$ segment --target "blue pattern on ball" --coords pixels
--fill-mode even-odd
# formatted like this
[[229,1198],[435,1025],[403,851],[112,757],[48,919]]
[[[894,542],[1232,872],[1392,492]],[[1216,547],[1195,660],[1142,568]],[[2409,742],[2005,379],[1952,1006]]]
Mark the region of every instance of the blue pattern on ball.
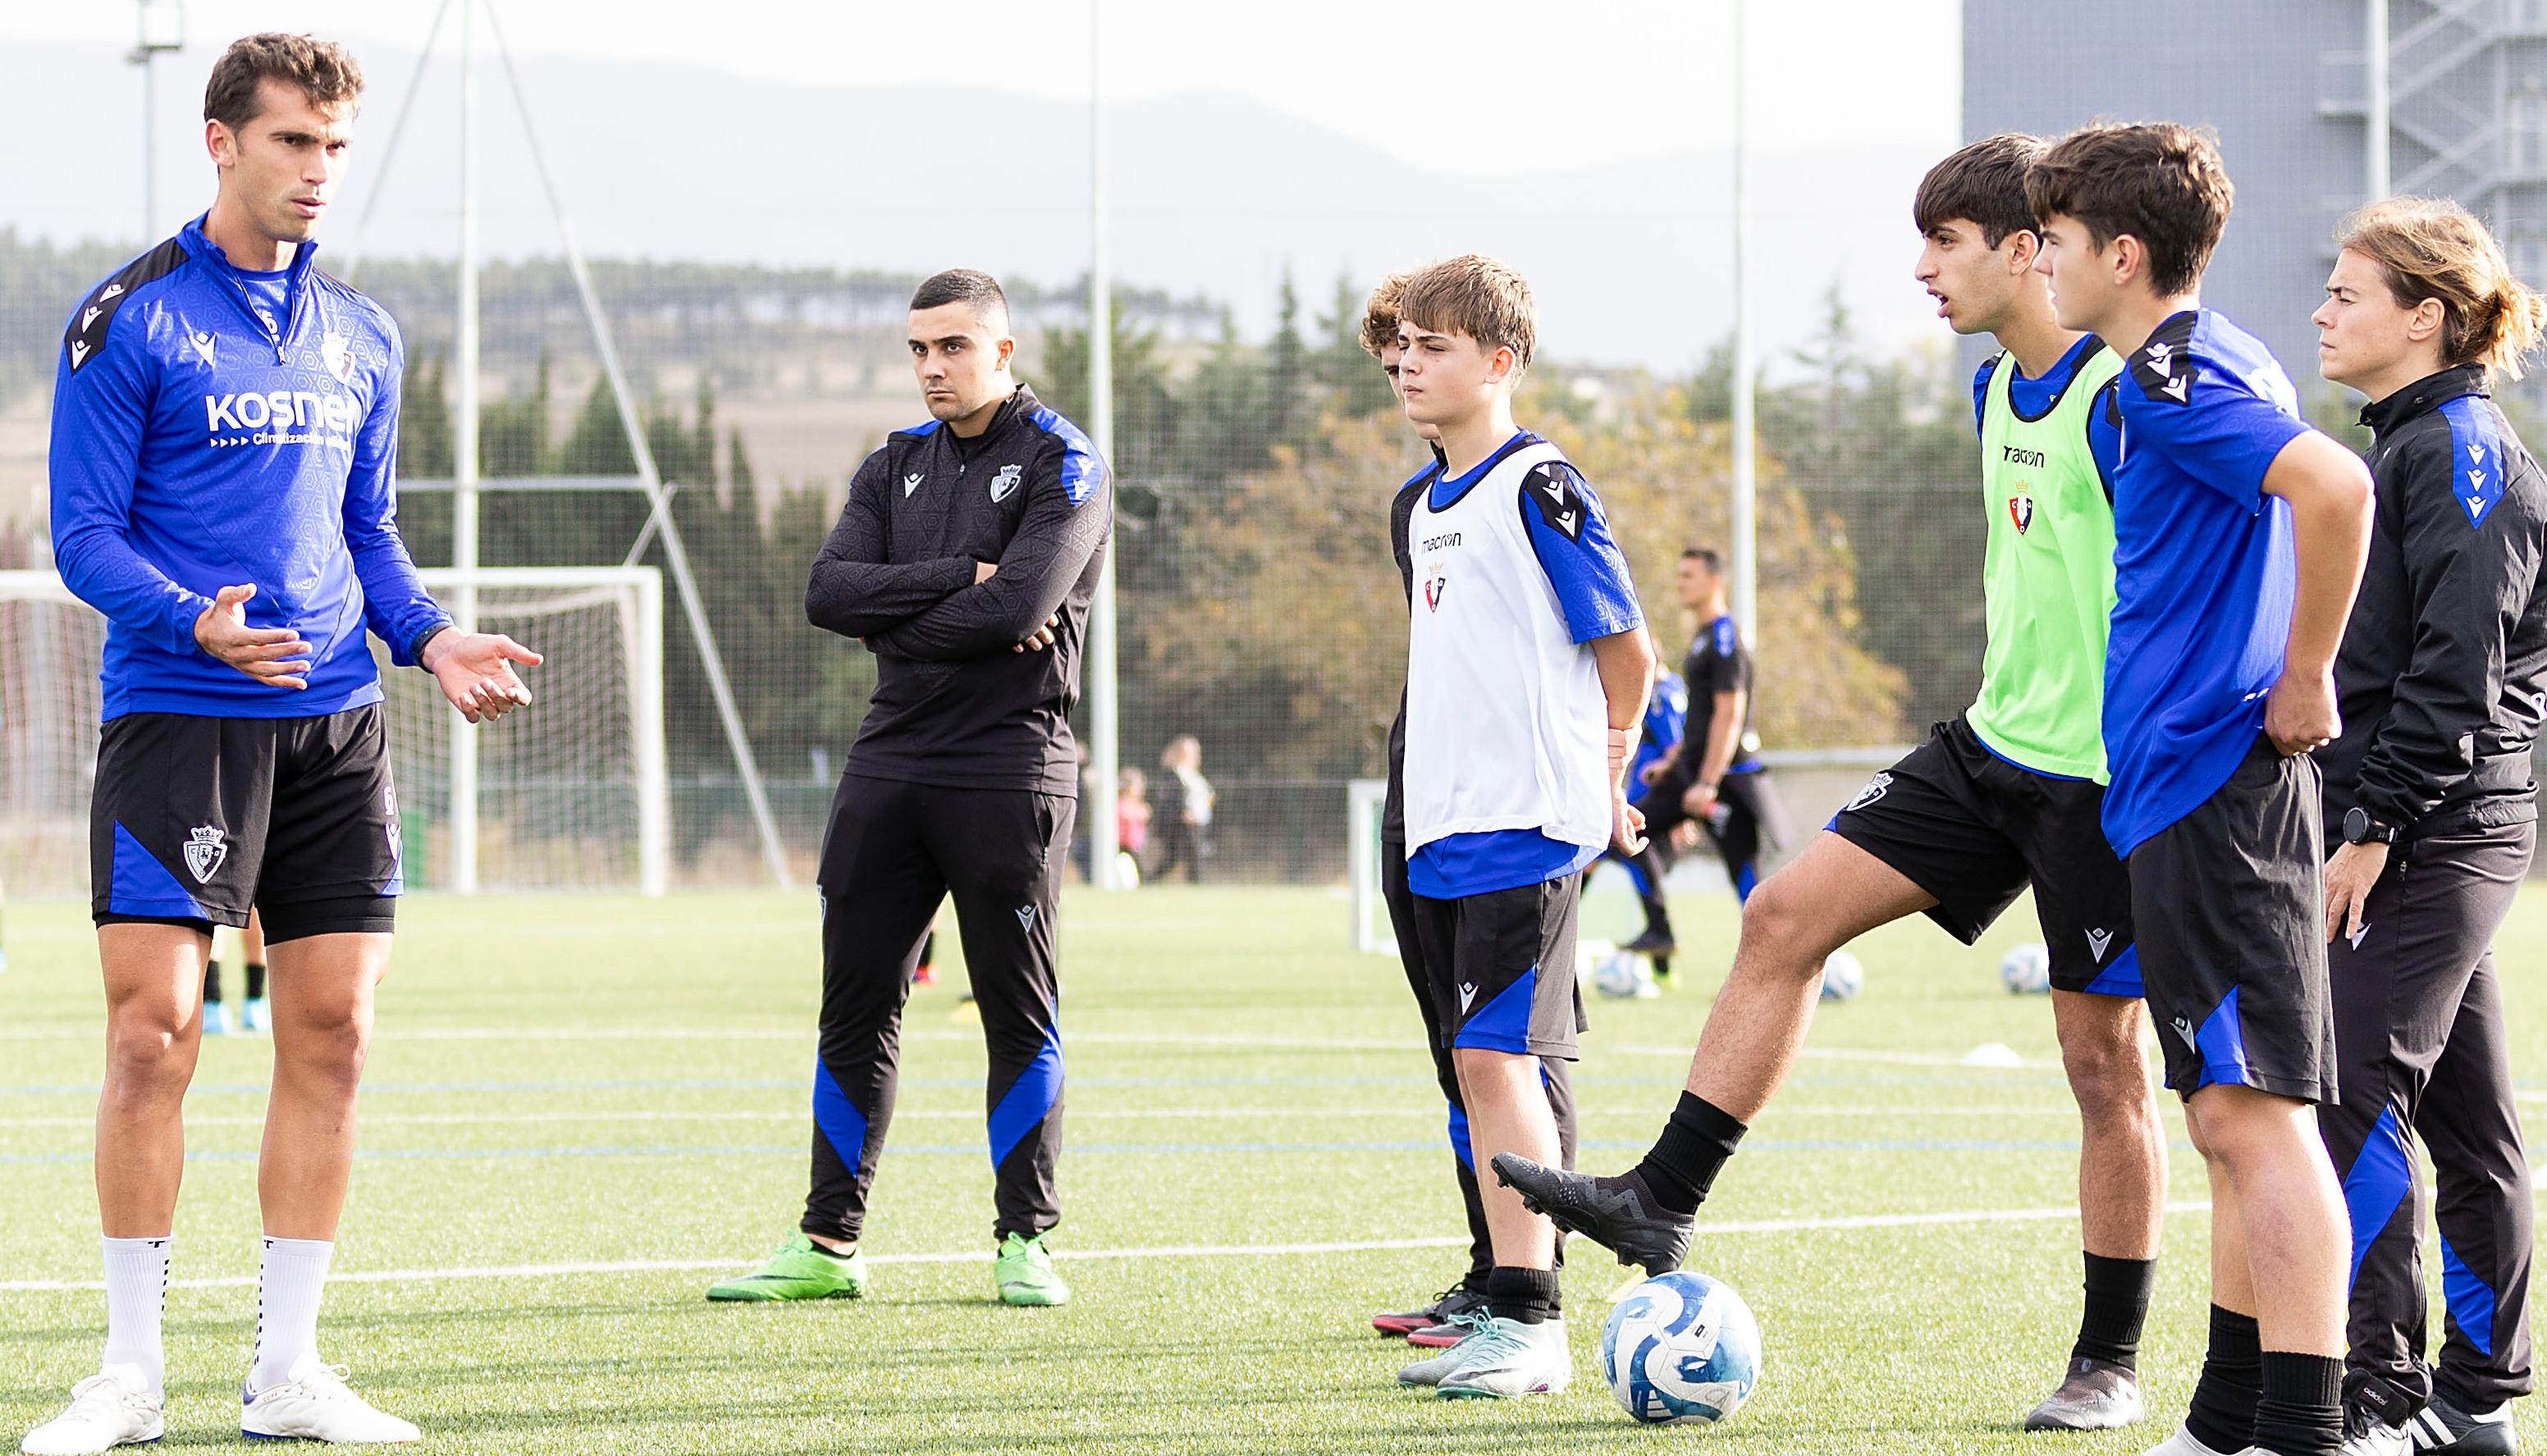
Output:
[[1624,1408],[1637,1420],[1652,1423],[1712,1422],[1732,1415],[1757,1386],[1761,1358],[1759,1330],[1750,1309],[1728,1285],[1694,1272],[1674,1271],[1643,1281],[1613,1311],[1603,1332],[1601,1355],[1603,1375]]

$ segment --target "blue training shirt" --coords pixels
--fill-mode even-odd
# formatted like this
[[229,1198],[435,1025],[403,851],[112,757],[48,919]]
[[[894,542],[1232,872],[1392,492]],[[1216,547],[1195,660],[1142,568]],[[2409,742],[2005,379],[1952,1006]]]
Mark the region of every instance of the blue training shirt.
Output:
[[[300,244],[290,268],[274,275],[241,274],[205,238],[201,217],[92,290],[71,314],[57,371],[49,449],[51,528],[56,564],[67,586],[110,621],[102,668],[104,719],[144,711],[227,718],[313,717],[377,703],[383,696],[365,629],[383,638],[399,666],[451,620],[425,591],[395,523],[395,471],[403,349],[395,323],[375,301],[314,269],[312,244]],[[263,684],[202,651],[193,625],[223,585],[254,584],[244,615],[250,628],[295,628],[311,650],[306,691]]]
[[1684,735],[1689,704],[1687,688],[1679,674],[1667,670],[1659,674],[1642,720],[1642,730],[1628,768],[1626,791],[1629,804],[1640,808],[1650,789],[1642,780],[1642,772],[1680,742]]
[[2204,308],[2174,314],[2130,359],[2116,390],[2125,425],[2115,499],[2117,600],[2109,639],[2103,724],[2112,780],[2103,802],[2102,822],[2116,853],[2125,856],[2208,799],[2227,781],[2262,731],[2265,695],[2282,672],[2297,586],[2288,504],[2261,489],[2267,471],[2281,451],[2310,428],[2299,412],[2291,381],[2263,344],[2215,311]]
[[[1521,491],[1515,507],[1522,511],[1537,556],[1575,643],[1638,629],[1644,621],[1625,561],[1595,492],[1568,461],[1555,465],[1569,475],[1586,517],[1571,535],[1548,518],[1550,503],[1534,490]],[[1602,848],[1562,842],[1535,829],[1504,829],[1449,835],[1421,846],[1408,859],[1410,891],[1430,899],[1453,899],[1534,885],[1581,871],[1600,857]],[[1521,430],[1481,464],[1459,476],[1435,475],[1428,500],[1438,510],[1455,501],[1512,452],[1539,442],[1537,434]]]

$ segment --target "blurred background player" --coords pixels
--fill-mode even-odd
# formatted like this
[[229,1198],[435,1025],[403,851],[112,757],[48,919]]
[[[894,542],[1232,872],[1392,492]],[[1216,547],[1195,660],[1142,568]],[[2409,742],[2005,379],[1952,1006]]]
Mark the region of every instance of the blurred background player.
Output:
[[[1583,873],[1609,845],[1638,849],[1640,817],[1625,802],[1623,781],[1652,676],[1652,652],[1627,567],[1589,485],[1553,445],[1514,425],[1511,398],[1534,354],[1537,327],[1528,284],[1497,260],[1469,254],[1426,269],[1408,284],[1400,305],[1400,387],[1409,419],[1437,429],[1445,463],[1417,497],[1409,523],[1417,605],[1411,612],[1404,789],[1409,884],[1423,957],[1458,1077],[1474,1156],[1516,1152],[1552,1162],[1562,1156],[1541,1065],[1577,1055],[1576,918]],[[1406,1367],[1399,1379],[1450,1397],[1513,1397],[1563,1391],[1572,1374],[1555,1269],[1556,1230],[1507,1191],[1486,1189],[1485,1210],[1494,1254],[1482,1324],[1441,1356]]]
[[1653,1268],[1681,1258],[1690,1219],[1739,1138],[1787,1074],[1811,1017],[1822,959],[1868,928],[1922,911],[1969,945],[2031,885],[2053,966],[2055,1023],[2081,1124],[2079,1180],[2085,1302],[2063,1382],[2025,1417],[2028,1428],[2110,1428],[2143,1418],[2136,1357],[2152,1290],[2165,1188],[2165,1148],[2144,1054],[2128,875],[2102,830],[2102,685],[2113,567],[2111,475],[2120,434],[2106,407],[2121,362],[2094,337],[2061,326],[2036,262],[2041,235],[2023,189],[2027,168],[2046,148],[2040,138],[2000,134],[1962,148],[1930,170],[1915,195],[1912,216],[1923,243],[1915,273],[1959,334],[1990,333],[2002,348],[1976,375],[1974,399],[1987,536],[1983,587],[1987,640],[1980,690],[1969,710],[1872,782],[1747,904],[1736,963],[1707,1025],[1682,1100],[1654,1153],[1625,1176],[1550,1185],[1528,1169],[1513,1176],[1571,1225]]
[[236,1021],[230,1016],[222,991],[222,979],[217,934],[214,958],[207,962],[203,985],[203,1018],[205,1035],[227,1035],[234,1029],[250,1033],[270,1031],[271,1019],[266,997],[265,942],[258,913],[251,909],[246,925],[234,932],[243,968],[244,995]]
[[1145,877],[1160,884],[1179,867],[1186,869],[1189,883],[1201,883],[1203,861],[1210,853],[1209,834],[1216,799],[1215,791],[1201,772],[1201,747],[1193,734],[1181,734],[1170,741],[1161,756],[1166,814],[1156,821],[1162,846],[1159,859]]
[[[2408,1450],[2493,1456],[2514,1449],[2509,1402],[2533,1389],[2527,1306],[2533,1250],[2534,1198],[2492,942],[2535,857],[2537,805],[2530,755],[2547,699],[2546,478],[2489,393],[2497,369],[2515,379],[2538,338],[2547,303],[2512,277],[2487,227],[2455,203],[2396,198],[2347,218],[2319,323],[2321,374],[2367,395],[2376,500],[2368,563],[2335,668],[2343,733],[2318,756],[2325,777],[2326,892],[2340,1098],[2318,1109],[2350,1212],[2353,1258],[2347,1336],[2345,1456],[2403,1456]],[[2419,1141],[2435,1167],[2445,1319],[2437,1371],[2427,1362],[2427,1296],[2418,1241],[2432,1197],[2414,1148]]]
[[1118,775],[1117,821],[1118,868],[1132,870],[1132,883],[1137,883],[1140,858],[1146,851],[1155,811],[1147,798],[1147,778],[1138,767],[1124,766]]
[[861,1296],[868,1280],[858,1242],[896,1098],[902,1013],[920,947],[938,908],[951,893],[989,1059],[987,1131],[995,1176],[995,1292],[1010,1306],[1057,1306],[1071,1297],[1043,1241],[1060,1217],[1057,1178],[1065,1069],[1059,1028],[1058,895],[1078,802],[1079,760],[1068,718],[1078,700],[1085,630],[1112,522],[1111,476],[1083,432],[1039,401],[1010,372],[1016,345],[1006,296],[989,274],[951,269],[924,280],[910,303],[908,348],[931,419],[894,434],[859,467],[841,514],[810,572],[805,609],[814,626],[862,641],[877,658],[878,681],[834,796],[821,861],[823,975],[810,1185],[798,1231],[755,1271],[711,1287],[710,1300],[772,1301]]
[[[1627,780],[1627,803],[1650,815],[1654,784],[1665,775],[1672,755],[1684,739],[1689,704],[1684,682],[1657,652],[1652,688]],[[1649,832],[1644,848],[1630,857],[1613,845],[1603,857],[1622,866],[1628,874],[1646,922],[1640,934],[1621,947],[1623,951],[1649,956],[1657,981],[1669,981],[1676,943],[1665,893],[1665,881],[1675,857],[1668,835]]]
[[[200,1055],[205,973],[216,925],[243,926],[257,907],[277,961],[273,1078],[256,1173],[262,1228],[254,1350],[240,1391],[242,1435],[343,1442],[415,1441],[417,1427],[372,1407],[317,1350],[317,1318],[354,1160],[355,1100],[402,886],[383,692],[369,638],[378,635],[396,665],[421,665],[473,725],[531,701],[509,664],[540,659],[506,638],[460,633],[424,589],[395,524],[395,460],[404,346],[380,305],[315,269],[313,235],[343,174],[363,79],[350,53],[309,37],[262,34],[233,43],[214,66],[205,92],[205,141],[219,181],[211,210],[90,291],[73,309],[58,361],[48,456],[54,556],[66,586],[107,618],[100,743],[91,809],[93,902],[108,1020],[94,1157],[109,1318],[100,1373],[76,1384],[67,1409],[21,1443],[34,1456],[69,1456],[162,1437],[162,1314],[185,1152],[184,1100]],[[267,407],[257,426],[225,435],[218,417],[239,399]]]
[[1694,832],[1704,832],[1716,849],[1737,899],[1746,901],[1759,881],[1758,861],[1787,839],[1786,817],[1751,728],[1753,658],[1730,612],[1723,557],[1711,547],[1685,549],[1674,585],[1681,605],[1699,624],[1682,670],[1687,705],[1684,729],[1676,745],[1647,771],[1652,783],[1644,800],[1648,836],[1688,844]]
[[[1422,1347],[1447,1348],[1466,1336],[1469,1320],[1482,1313],[1493,1254],[1458,1076],[1435,998],[1408,880],[1405,846],[1404,782],[1406,712],[1404,693],[1387,739],[1388,774],[1382,814],[1380,868],[1383,898],[1447,1106],[1449,1139],[1470,1237],[1470,1267],[1465,1275],[1423,1308],[1373,1317],[1372,1328]],[[1361,329],[1361,346],[1378,361],[1395,393],[1401,356],[1398,304],[1411,273],[1386,277],[1368,298]],[[1432,462],[1400,487],[1391,501],[1389,529],[1392,551],[1411,612],[1414,600],[1412,550],[1408,529],[1416,504],[1441,471],[1438,429],[1419,423],[1414,431],[1432,453]],[[1568,1062],[1562,1058],[1541,1058],[1541,1077],[1557,1127],[1562,1160],[1572,1166],[1578,1128]],[[1578,1031],[1583,1021],[1578,987],[1575,1014]]]

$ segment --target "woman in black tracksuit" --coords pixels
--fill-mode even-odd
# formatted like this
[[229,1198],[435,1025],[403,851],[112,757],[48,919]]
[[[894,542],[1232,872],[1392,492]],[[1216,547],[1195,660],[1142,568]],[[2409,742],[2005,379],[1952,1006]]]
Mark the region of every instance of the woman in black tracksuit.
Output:
[[[2533,1195],[2513,1092],[2501,988],[2489,946],[2533,859],[2538,814],[2529,754],[2547,705],[2547,600],[2539,579],[2547,543],[2547,480],[2489,394],[2494,371],[2512,373],[2540,335],[2542,300],[2510,277],[2486,227],[2454,203],[2393,198],[2347,218],[2320,325],[2322,373],[2369,396],[2376,517],[2360,591],[2335,667],[2342,735],[2320,753],[2331,855],[2326,872],[2340,1101],[2320,1108],[2321,1125],[2343,1182],[2353,1237],[2345,1385],[2347,1456],[2439,1451],[2485,1456],[2513,1449],[2508,1401],[2532,1389],[2527,1326]],[[2418,1138],[2435,1164],[2446,1313],[2438,1369],[2426,1363],[2426,1299],[2416,1242],[2427,1197],[2413,1145]]]

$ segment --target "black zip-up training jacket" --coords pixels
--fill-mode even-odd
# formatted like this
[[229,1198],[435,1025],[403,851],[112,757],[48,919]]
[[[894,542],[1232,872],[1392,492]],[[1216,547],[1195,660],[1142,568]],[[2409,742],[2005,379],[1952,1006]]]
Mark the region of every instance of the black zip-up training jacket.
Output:
[[2547,479],[2490,397],[2484,368],[2468,365],[2441,371],[2364,409],[2361,421],[2374,431],[2375,518],[2363,579],[2334,668],[2342,736],[2316,755],[2324,774],[2328,842],[2339,841],[2343,814],[2358,803],[2380,821],[2404,828],[2409,848],[2417,833],[2524,822],[2538,817],[2530,752],[2547,709],[2547,593],[2541,593],[2541,555],[2547,555]]
[[[851,775],[950,787],[1027,789],[1075,799],[1079,791],[1075,742],[1067,719],[1078,701],[1086,630],[1114,511],[1110,471],[1088,437],[1019,385],[980,436],[964,441],[936,420],[892,434],[857,470],[841,515],[813,566],[805,596],[812,625],[864,641],[878,659],[878,683],[845,766]],[[1012,650],[1056,614],[1055,641],[1044,650]],[[976,562],[997,563],[998,574],[976,585]]]

